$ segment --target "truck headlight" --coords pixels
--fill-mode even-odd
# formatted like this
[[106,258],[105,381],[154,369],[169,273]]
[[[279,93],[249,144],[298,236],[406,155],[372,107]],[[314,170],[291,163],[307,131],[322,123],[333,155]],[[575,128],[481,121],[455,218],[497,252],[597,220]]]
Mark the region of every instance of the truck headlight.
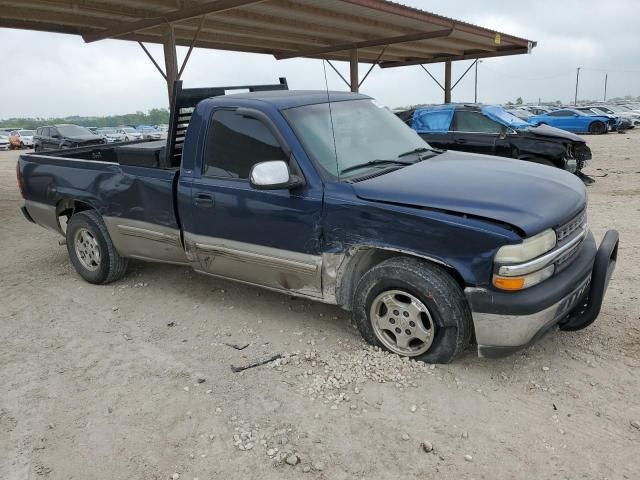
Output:
[[554,230],[548,229],[536,235],[526,239],[522,242],[518,244],[508,245],[501,247],[498,251],[495,257],[496,263],[520,263],[525,262],[551,250],[556,246],[557,239]]
[[540,283],[553,275],[555,271],[555,265],[546,263],[541,265],[537,261],[529,262],[554,249],[557,243],[556,233],[552,229],[548,229],[518,244],[502,246],[495,255],[496,272],[493,276],[493,285],[501,290],[515,291],[524,289]]

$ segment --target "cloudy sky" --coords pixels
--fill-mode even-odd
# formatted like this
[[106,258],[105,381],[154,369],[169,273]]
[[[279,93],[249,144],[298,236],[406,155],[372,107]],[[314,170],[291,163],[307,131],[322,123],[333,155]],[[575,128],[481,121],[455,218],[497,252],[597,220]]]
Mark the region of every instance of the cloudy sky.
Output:
[[[550,100],[571,101],[574,93],[576,67],[582,66],[579,98],[602,98],[605,72],[609,74],[608,96],[640,95],[640,2],[636,0],[540,0],[525,2],[506,0],[403,0],[405,4],[537,41],[538,45],[531,55],[486,59],[479,66],[479,100],[486,103],[506,102],[522,96],[525,101]],[[167,106],[165,82],[136,43],[112,40],[85,45],[80,37],[0,28],[0,44],[5,55],[0,77],[0,118],[31,116],[100,115],[146,111],[151,108]],[[269,56],[206,50],[195,50],[183,75],[186,87],[258,83],[273,83],[280,76],[286,76],[292,89],[325,89],[322,61],[298,59],[278,61]],[[381,70],[376,67],[361,90],[391,107],[415,103],[442,102],[442,92],[417,65],[397,69]],[[453,101],[473,101],[473,75],[469,74],[453,91]],[[344,83],[328,68],[329,88],[344,89]],[[471,62],[453,63],[454,82]],[[428,68],[440,79],[443,75],[443,66],[435,65]],[[161,46],[149,45],[150,50],[162,62]],[[348,65],[338,63],[346,77]],[[181,58],[187,49],[180,48],[178,53]]]

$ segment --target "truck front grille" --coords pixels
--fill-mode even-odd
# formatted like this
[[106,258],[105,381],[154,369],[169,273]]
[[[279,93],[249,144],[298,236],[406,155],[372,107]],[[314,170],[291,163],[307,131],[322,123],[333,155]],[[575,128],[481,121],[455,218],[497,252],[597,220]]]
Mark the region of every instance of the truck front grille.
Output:
[[[560,246],[570,241],[580,234],[586,226],[587,220],[586,208],[573,218],[573,219],[556,229],[557,245]],[[580,251],[584,241],[584,239],[555,261],[556,269],[556,273],[566,268]]]
[[585,225],[587,220],[586,209],[581,212],[578,215],[568,222],[556,229],[557,243],[560,244],[565,240],[570,238],[573,234]]

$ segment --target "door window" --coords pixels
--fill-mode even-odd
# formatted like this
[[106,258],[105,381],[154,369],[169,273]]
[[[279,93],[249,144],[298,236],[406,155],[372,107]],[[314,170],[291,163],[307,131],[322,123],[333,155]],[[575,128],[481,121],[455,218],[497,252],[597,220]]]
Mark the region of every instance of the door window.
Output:
[[259,120],[233,111],[219,110],[214,113],[208,132],[204,169],[203,174],[210,177],[218,177],[240,179],[248,179],[251,169],[255,164],[266,161],[279,160],[287,161],[287,157],[282,150],[276,138],[265,124]]
[[470,111],[456,111],[451,127],[452,131],[482,133],[497,134],[502,132],[503,126],[479,113]]

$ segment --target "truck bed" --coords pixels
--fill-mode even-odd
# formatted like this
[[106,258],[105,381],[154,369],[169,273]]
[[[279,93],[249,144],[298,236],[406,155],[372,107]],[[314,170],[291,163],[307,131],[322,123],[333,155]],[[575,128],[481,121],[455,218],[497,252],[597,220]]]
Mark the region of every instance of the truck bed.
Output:
[[146,155],[152,157],[165,148],[162,142],[142,142],[129,145],[90,147],[21,155],[18,166],[21,173],[23,193],[25,197],[27,210],[34,220],[62,234],[57,215],[69,207],[68,202],[73,199],[74,204],[83,204],[94,208],[104,217],[122,218],[136,222],[143,222],[179,230],[179,223],[175,211],[174,186],[179,174],[178,169],[165,169],[154,166],[126,165],[128,159],[144,158],[146,154],[138,156],[140,150],[148,149]]
[[70,149],[46,151],[36,155],[93,161],[104,161],[123,165],[138,166],[160,168],[164,163],[166,148],[166,140],[143,140],[142,141],[94,146],[81,147]]

